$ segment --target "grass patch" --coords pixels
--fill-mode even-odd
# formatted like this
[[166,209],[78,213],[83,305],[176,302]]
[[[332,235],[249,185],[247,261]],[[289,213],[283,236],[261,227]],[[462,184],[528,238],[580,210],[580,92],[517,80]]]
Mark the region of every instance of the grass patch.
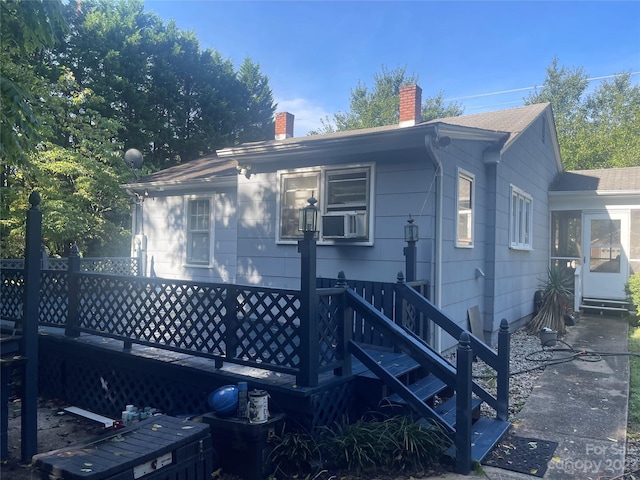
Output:
[[[630,356],[630,382],[628,422],[628,435],[640,439],[640,357],[636,356]],[[640,353],[640,317],[636,317],[636,321],[631,323],[629,331],[629,337],[628,346],[629,352],[635,352]]]

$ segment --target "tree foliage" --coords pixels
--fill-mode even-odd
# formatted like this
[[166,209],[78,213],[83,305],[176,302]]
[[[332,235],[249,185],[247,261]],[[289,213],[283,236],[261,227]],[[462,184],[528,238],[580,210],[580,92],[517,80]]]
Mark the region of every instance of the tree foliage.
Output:
[[27,2],[16,0],[1,0],[0,5],[0,43],[3,47],[0,51],[0,63],[2,67],[0,75],[0,156],[5,166],[8,158],[19,161],[27,151],[31,149],[39,139],[39,121],[37,109],[38,98],[35,94],[42,86],[33,66],[45,48],[53,47],[67,30],[60,3],[43,0],[35,0]]
[[271,137],[275,107],[267,77],[260,72],[259,65],[247,58],[236,73],[232,62],[211,49],[202,50],[194,33],[179,30],[173,21],[165,24],[158,16],[145,10],[142,0],[36,0],[32,1],[0,0],[2,16],[2,169],[0,233],[0,256],[21,256],[24,246],[24,219],[31,190],[42,192],[43,239],[52,254],[63,254],[73,241],[88,256],[127,255],[130,248],[130,200],[120,186],[134,178],[123,160],[123,151],[132,147],[143,151],[145,173],[181,163],[218,149],[244,141],[264,140]]
[[[418,77],[414,75],[407,76],[405,67],[389,70],[383,65],[381,73],[374,74],[374,88],[370,90],[361,82],[351,91],[350,106],[350,112],[338,112],[333,115],[333,122],[329,118],[321,119],[321,127],[316,131],[309,132],[312,134],[320,134],[397,124],[399,120],[399,90],[401,86],[409,85],[418,83]],[[423,120],[461,115],[464,111],[460,105],[454,103],[445,105],[442,90],[436,97],[428,98],[423,102],[422,109]]]
[[603,82],[591,92],[588,91],[589,81],[588,76],[582,68],[567,69],[558,65],[558,60],[554,59],[547,69],[547,75],[542,87],[524,100],[526,104],[548,102],[552,105],[564,168],[568,170],[640,166],[640,86],[631,84],[631,74],[620,74]]
[[260,73],[259,66],[246,59],[239,72],[235,73],[233,63],[211,49],[201,50],[198,40],[192,32],[181,31],[172,20],[166,26],[157,15],[145,11],[142,0],[92,0],[68,4],[69,15],[73,17],[74,33],[59,57],[71,59],[70,67],[79,83],[93,90],[105,102],[95,107],[102,115],[118,119],[123,127],[118,136],[126,148],[135,147],[142,151],[148,169],[157,170],[190,160],[238,142],[263,140],[271,137],[275,107],[267,77]]

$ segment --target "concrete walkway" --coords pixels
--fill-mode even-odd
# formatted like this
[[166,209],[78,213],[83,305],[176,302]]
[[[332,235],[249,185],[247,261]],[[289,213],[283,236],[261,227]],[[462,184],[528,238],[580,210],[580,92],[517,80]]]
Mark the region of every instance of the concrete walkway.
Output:
[[[623,475],[624,467],[629,387],[629,356],[602,355],[600,361],[577,360],[547,367],[528,399],[513,428],[515,435],[559,442],[553,457],[543,478],[557,480],[595,480],[609,479]],[[626,319],[591,316],[583,316],[580,320],[562,340],[577,350],[608,353],[628,351],[628,323]],[[531,480],[537,477],[491,467],[482,466],[483,473],[473,473],[468,476],[449,474],[440,478],[451,480],[479,477],[494,480]],[[556,359],[565,356],[569,352],[555,352]],[[555,348],[567,347],[559,343]]]

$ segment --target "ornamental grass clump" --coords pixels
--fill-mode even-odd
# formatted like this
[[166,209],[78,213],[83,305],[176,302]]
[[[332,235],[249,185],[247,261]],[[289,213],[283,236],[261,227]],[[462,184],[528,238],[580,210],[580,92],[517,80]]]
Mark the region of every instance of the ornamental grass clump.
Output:
[[380,420],[362,420],[350,425],[345,425],[333,430],[327,429],[322,436],[322,443],[327,452],[326,457],[334,459],[336,467],[361,475],[366,472],[382,469],[392,471],[420,471],[438,463],[443,454],[451,445],[451,441],[444,431],[436,426],[417,423],[404,415]]
[[572,294],[571,290],[573,279],[564,268],[557,266],[553,266],[548,268],[548,277],[546,281],[542,283],[541,288],[543,291],[542,300],[542,304],[539,311],[529,323],[527,329],[530,333],[537,334],[546,327],[558,332],[558,335],[564,335],[566,332],[564,317],[567,312]]

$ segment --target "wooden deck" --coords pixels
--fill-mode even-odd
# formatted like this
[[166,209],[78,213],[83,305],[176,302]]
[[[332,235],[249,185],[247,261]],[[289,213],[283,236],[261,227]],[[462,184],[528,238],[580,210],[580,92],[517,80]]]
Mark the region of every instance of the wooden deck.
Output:
[[[208,412],[207,395],[219,387],[245,381],[251,389],[264,390],[270,395],[270,413],[285,413],[295,422],[309,429],[342,421],[344,417],[355,418],[376,405],[387,392],[380,381],[360,362],[354,359],[351,376],[339,376],[329,372],[321,373],[317,387],[298,386],[294,375],[230,363],[217,368],[214,360],[158,348],[133,344],[130,349],[124,349],[122,341],[84,333],[78,337],[66,337],[62,328],[40,327],[40,390],[42,395],[63,398],[75,405],[116,419],[126,404],[155,407],[170,415],[194,415]],[[394,374],[400,376],[419,369],[419,365],[407,355],[376,348],[367,350],[380,364],[387,365]]]

